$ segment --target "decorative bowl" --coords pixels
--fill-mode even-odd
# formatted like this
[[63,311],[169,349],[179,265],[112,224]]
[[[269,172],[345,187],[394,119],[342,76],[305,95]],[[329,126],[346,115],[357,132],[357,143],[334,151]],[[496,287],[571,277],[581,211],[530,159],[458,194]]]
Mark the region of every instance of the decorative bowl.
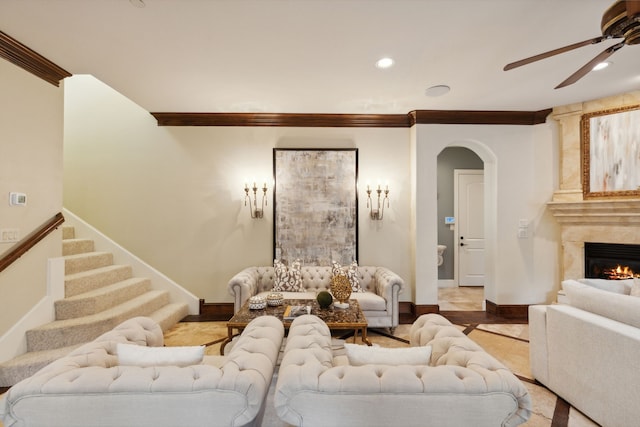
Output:
[[267,303],[265,298],[260,296],[254,296],[249,298],[249,309],[254,310],[264,309],[266,307]]
[[268,305],[271,306],[278,306],[282,305],[284,300],[283,295],[283,294],[278,292],[274,292],[269,294],[268,293],[266,300]]

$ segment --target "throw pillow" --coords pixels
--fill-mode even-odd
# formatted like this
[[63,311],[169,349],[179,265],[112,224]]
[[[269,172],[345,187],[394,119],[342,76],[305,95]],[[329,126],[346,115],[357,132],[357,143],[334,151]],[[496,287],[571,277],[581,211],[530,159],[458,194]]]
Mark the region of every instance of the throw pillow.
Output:
[[362,288],[359,283],[358,272],[358,266],[357,261],[353,261],[349,266],[343,268],[341,264],[336,261],[332,261],[332,276],[341,275],[345,275],[348,279],[350,283],[352,288],[352,292],[365,292],[365,289]]
[[634,282],[631,289],[630,294],[632,296],[640,297],[640,277],[634,277],[633,282],[634,280]]
[[276,292],[304,292],[305,290],[302,283],[301,261],[297,258],[289,268],[279,260],[274,260],[274,267],[275,275],[273,291]]
[[118,343],[117,348],[118,361],[120,365],[145,367],[158,366],[177,366],[184,367],[202,363],[204,355],[205,346],[171,347],[150,347],[132,344]]
[[388,348],[345,343],[345,347],[348,359],[351,365],[357,366],[369,364],[400,365],[429,365],[432,351],[431,346],[420,346],[405,348]]

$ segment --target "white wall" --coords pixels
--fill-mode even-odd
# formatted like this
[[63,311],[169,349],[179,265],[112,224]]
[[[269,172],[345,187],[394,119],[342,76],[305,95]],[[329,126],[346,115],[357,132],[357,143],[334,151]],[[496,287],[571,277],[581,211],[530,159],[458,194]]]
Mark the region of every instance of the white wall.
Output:
[[[232,302],[226,288],[227,281],[242,268],[252,265],[268,265],[272,263],[272,192],[269,190],[269,205],[262,220],[252,220],[244,203],[244,183],[247,179],[272,182],[272,148],[359,148],[359,264],[364,265],[385,265],[404,277],[409,287],[400,299],[411,300],[410,214],[409,129],[304,128],[264,127],[158,127],[154,118],[147,112],[110,88],[90,76],[73,76],[65,86],[64,206],[199,297],[209,302]],[[369,221],[363,184],[379,180],[390,182],[390,207],[381,223]]]
[[[437,269],[434,264],[420,261],[428,258],[437,242],[437,221],[435,209],[437,202],[437,156],[446,146],[462,146],[474,150],[485,162],[485,236],[486,274],[485,298],[499,305],[540,303],[550,301],[550,289],[554,288],[559,276],[559,228],[545,206],[557,188],[558,172],[558,144],[552,124],[530,126],[416,125],[414,163],[416,186],[415,198],[416,214],[414,226],[416,230],[416,304],[437,304]],[[520,219],[529,220],[529,239],[518,239],[517,232]]]
[[[272,263],[272,198],[263,220],[251,220],[243,201],[243,185],[247,179],[261,182],[272,179],[272,148],[359,148],[360,207],[359,228],[359,262],[363,265],[386,265],[401,275],[409,286],[400,299],[421,304],[437,304],[437,267],[434,259],[437,240],[437,156],[446,146],[462,146],[474,150],[485,162],[486,203],[492,214],[486,218],[488,256],[486,298],[499,305],[547,302],[559,276],[558,268],[559,232],[554,219],[547,213],[546,204],[557,187],[558,146],[553,125],[521,126],[419,125],[409,129],[241,127],[158,127],[153,117],[146,111],[90,76],[75,76],[66,82],[64,203],[67,208],[207,302],[231,302],[225,284],[238,270],[251,265],[266,265]],[[364,188],[366,181],[375,182],[389,180],[391,205],[382,222],[369,221]],[[518,220],[530,220],[530,238],[517,239]]]
[[[0,60],[0,191],[0,229],[9,228],[20,229],[20,240],[50,220],[54,215],[62,210],[62,159],[63,89],[56,87],[4,60]],[[0,313],[0,335],[4,334],[11,326],[34,306],[46,293],[47,259],[61,255],[61,232],[57,230],[51,234],[0,274],[0,299],[2,306]],[[9,207],[9,193],[13,191],[26,193],[28,198],[26,207]],[[15,243],[0,243],[0,255],[6,254],[14,247]]]

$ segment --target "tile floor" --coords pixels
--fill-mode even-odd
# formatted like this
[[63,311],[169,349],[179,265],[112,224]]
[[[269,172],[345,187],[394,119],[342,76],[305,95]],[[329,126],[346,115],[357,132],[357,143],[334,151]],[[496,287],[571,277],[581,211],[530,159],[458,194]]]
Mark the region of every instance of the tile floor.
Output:
[[478,287],[472,287],[456,287],[440,288],[438,292],[438,303],[441,311],[481,311],[485,309],[484,304],[484,289],[482,286]]

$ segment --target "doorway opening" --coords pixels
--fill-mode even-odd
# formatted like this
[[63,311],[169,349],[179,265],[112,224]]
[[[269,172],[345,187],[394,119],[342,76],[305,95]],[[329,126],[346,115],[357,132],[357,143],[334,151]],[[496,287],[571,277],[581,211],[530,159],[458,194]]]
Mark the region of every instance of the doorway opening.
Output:
[[439,248],[446,247],[438,267],[438,304],[441,310],[485,311],[484,276],[484,209],[484,162],[473,150],[458,146],[446,147],[437,157],[437,184],[438,244]]

